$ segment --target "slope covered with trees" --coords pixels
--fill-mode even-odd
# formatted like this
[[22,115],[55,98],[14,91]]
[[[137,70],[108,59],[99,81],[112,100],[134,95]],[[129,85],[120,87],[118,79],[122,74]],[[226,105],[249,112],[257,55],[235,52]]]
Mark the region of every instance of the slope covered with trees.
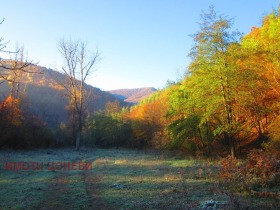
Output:
[[[32,127],[27,127],[21,136],[15,136],[20,127],[34,122],[34,127],[39,127],[43,126],[48,132],[50,134],[44,136],[49,139],[46,144],[42,142],[42,146],[69,143],[73,140],[66,140],[68,139],[72,139],[71,134],[66,131],[70,129],[69,121],[70,117],[69,99],[66,96],[66,92],[63,86],[67,80],[65,75],[56,71],[36,65],[28,65],[17,80],[17,84],[12,82],[14,71],[2,68],[1,71],[7,80],[2,79],[0,88],[1,120],[3,128],[7,126],[13,128],[9,130],[1,129],[4,133],[1,139],[1,146],[7,146],[6,142],[11,142],[7,145],[14,147],[30,147],[27,145],[39,146],[42,137],[38,138],[37,134],[34,138],[35,143],[29,144],[27,140],[23,141],[24,137],[31,139],[28,130],[32,130]],[[98,111],[104,109],[107,102],[119,101],[122,106],[128,106],[128,104],[108,93],[92,86],[85,84],[84,89],[87,95],[85,100],[88,102],[86,106],[86,116],[89,116]],[[18,120],[17,126],[11,122],[13,126],[8,125],[9,119],[7,122],[6,117],[14,122]],[[14,111],[15,107],[22,116],[15,117]],[[7,61],[0,61],[10,65],[15,61]],[[14,96],[15,89],[14,86],[16,86],[17,97]],[[8,131],[12,132],[8,135]],[[28,120],[28,122],[23,121]]]
[[191,61],[185,76],[181,81],[170,84],[164,89],[158,92],[148,99],[129,109],[120,110],[113,113],[105,112],[107,117],[113,118],[117,116],[130,127],[129,141],[133,140],[133,145],[143,147],[152,146],[166,148],[180,149],[188,153],[209,155],[217,154],[224,155],[229,154],[233,157],[240,155],[252,148],[261,148],[264,144],[266,148],[279,154],[279,138],[280,132],[279,128],[280,74],[279,46],[280,42],[280,19],[276,11],[263,18],[262,27],[253,27],[250,33],[242,37],[237,31],[232,30],[232,21],[216,13],[212,7],[208,11],[203,13],[199,31],[193,35],[194,45],[190,53]]
[[[62,73],[36,65],[33,65],[29,67],[34,72],[41,72],[39,73],[23,73],[21,77],[20,84],[20,90],[26,99],[32,104],[30,107],[36,115],[44,115],[42,114],[51,115],[58,120],[56,123],[67,120],[67,114],[65,108],[67,106],[68,100],[62,84],[66,83],[66,77]],[[110,94],[105,91],[102,91],[98,88],[85,84],[85,88],[88,93],[90,93],[88,99],[89,103],[88,108],[90,112],[98,111],[105,108],[106,102],[118,100],[117,98]],[[0,97],[2,100],[7,97],[10,93],[10,86],[7,81],[3,81],[3,84],[1,84],[0,93]],[[128,105],[128,104],[119,100],[120,104],[124,106]]]
[[[55,150],[49,149],[26,153],[32,164],[39,157],[53,162],[61,159],[90,164],[93,168],[94,174],[75,171],[66,173],[62,166],[51,171],[63,171],[62,176],[41,170],[35,172],[21,173],[17,167],[16,172],[7,170],[7,165],[16,167],[15,157],[21,162],[25,152],[4,151],[0,158],[6,162],[6,171],[0,174],[6,180],[2,183],[4,195],[2,204],[4,208],[19,205],[54,208],[58,203],[63,209],[65,197],[87,194],[86,199],[73,199],[65,205],[84,209],[86,200],[89,207],[98,206],[105,207],[101,195],[115,206],[122,208],[186,208],[186,202],[190,208],[214,209],[218,208],[241,209],[279,209],[280,168],[280,14],[276,10],[264,17],[260,27],[253,27],[250,33],[244,36],[232,29],[233,21],[215,12],[212,6],[208,11],[201,13],[200,29],[193,35],[193,47],[189,53],[191,61],[184,76],[180,81],[168,83],[164,89],[156,91],[152,88],[104,92],[85,83],[86,78],[99,53],[86,62],[85,47],[81,42],[61,42],[60,49],[66,65],[62,68],[64,74],[38,66],[24,58],[22,49],[15,50],[14,60],[4,60],[0,58],[0,148],[28,149],[41,147],[74,146],[79,149],[80,144],[86,147],[152,149],[151,153],[146,151],[142,154],[138,150],[131,153],[127,150],[101,150],[85,148],[74,154],[72,149]],[[20,185],[18,192],[33,190],[38,196],[37,201],[31,203],[29,198],[15,199],[19,195],[6,192],[16,189],[9,183],[25,178],[27,185],[33,182],[33,175],[37,180],[40,174],[49,181],[37,183],[35,187]],[[0,53],[6,53],[5,48],[6,43],[0,37]],[[188,154],[198,158],[185,159]],[[153,92],[147,99],[142,97]],[[125,101],[136,102],[133,106]],[[163,150],[175,150],[167,153]],[[208,201],[201,202],[202,197]],[[55,202],[49,202],[51,197]],[[59,195],[53,194],[56,190]]]
[[[253,27],[250,33],[244,36],[232,29],[232,20],[216,13],[212,7],[206,12],[202,12],[200,30],[193,35],[193,47],[189,54],[191,62],[182,80],[168,85],[162,90],[156,92],[150,97],[131,107],[127,107],[123,100],[141,93],[154,91],[153,89],[121,90],[110,92],[123,98],[118,100],[111,95],[86,85],[85,90],[89,96],[88,101],[87,114],[84,119],[83,130],[84,144],[106,147],[121,146],[142,148],[147,147],[178,149],[191,154],[215,155],[219,154],[223,156],[229,154],[233,157],[239,156],[250,149],[264,147],[271,152],[279,153],[279,146],[280,78],[279,74],[280,64],[279,55],[280,43],[279,16],[276,10],[264,17],[261,27]],[[43,116],[44,122],[59,129],[65,135],[71,138],[69,123],[59,123],[70,116],[71,108],[68,99],[61,96],[66,93],[64,87],[65,75],[33,65],[25,67],[25,73],[21,75],[21,81],[20,86],[23,98],[29,99],[29,107],[36,116]],[[20,104],[19,98],[7,98],[15,88],[11,88],[11,78],[7,78],[1,86],[2,95],[6,96],[2,100],[3,113],[10,102],[15,99],[15,104]],[[19,113],[16,106],[10,106],[10,112]],[[40,72],[35,74],[27,72]],[[44,70],[44,74],[39,73]]]
[[146,99],[152,94],[157,91],[155,88],[150,87],[146,87],[146,88],[125,89],[112,90],[108,91],[108,92],[112,94],[118,98],[123,100],[126,102],[135,103],[133,104],[138,103],[143,100]]

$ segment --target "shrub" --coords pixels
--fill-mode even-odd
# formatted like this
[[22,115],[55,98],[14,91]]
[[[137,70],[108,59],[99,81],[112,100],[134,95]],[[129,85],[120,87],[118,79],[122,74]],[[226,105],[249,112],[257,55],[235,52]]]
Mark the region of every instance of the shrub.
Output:
[[261,150],[253,149],[248,155],[246,160],[244,161],[229,157],[222,159],[221,162],[222,168],[220,172],[220,175],[222,179],[227,186],[232,186],[236,189],[249,191],[256,190],[261,187],[270,187],[280,185],[279,179],[280,177],[280,163],[278,159],[274,156],[268,154]]

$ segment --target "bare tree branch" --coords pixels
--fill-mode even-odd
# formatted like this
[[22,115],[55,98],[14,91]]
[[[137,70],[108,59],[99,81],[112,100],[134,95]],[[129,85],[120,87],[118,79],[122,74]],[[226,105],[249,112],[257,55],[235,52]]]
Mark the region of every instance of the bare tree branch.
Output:
[[[43,73],[41,72],[34,71],[34,72],[26,68],[32,65],[39,64],[32,61],[34,60],[28,61],[28,58],[24,59],[23,53],[24,49],[22,48],[16,48],[16,51],[4,50],[9,42],[4,42],[4,38],[0,38],[0,52],[6,54],[10,56],[10,60],[4,59],[0,56],[0,77],[4,80],[9,82],[13,82],[13,80],[9,79],[8,78],[10,73],[14,74],[19,71],[21,72],[32,73]],[[0,23],[1,24],[5,21],[4,17]],[[0,84],[4,82],[2,80]]]
[[92,58],[88,58],[86,51],[86,46],[83,42],[77,41],[67,41],[63,39],[58,42],[58,49],[62,56],[65,64],[62,69],[67,78],[66,82],[63,86],[67,93],[69,99],[71,111],[72,114],[71,119],[75,121],[72,122],[72,131],[77,132],[72,136],[76,136],[76,149],[79,150],[80,143],[82,130],[84,119],[84,114],[86,106],[84,85],[87,78],[93,71],[93,67],[96,63],[99,56],[98,51],[94,53]]

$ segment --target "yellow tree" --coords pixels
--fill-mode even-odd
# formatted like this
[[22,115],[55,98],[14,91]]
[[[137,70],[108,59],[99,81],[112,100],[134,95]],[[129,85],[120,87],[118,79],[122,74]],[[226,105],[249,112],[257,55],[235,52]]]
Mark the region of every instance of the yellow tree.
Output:
[[1,118],[3,119],[0,119],[6,122],[4,123],[15,126],[20,126],[22,121],[21,119],[22,115],[21,109],[19,107],[19,100],[16,98],[11,97],[13,96],[8,96],[5,101],[1,104],[0,103]]
[[128,117],[131,121],[134,135],[135,138],[138,142],[140,146],[154,145],[155,146],[163,146],[164,142],[163,141],[165,134],[165,129],[167,124],[166,119],[166,115],[168,108],[168,95],[163,91],[158,93],[157,93],[152,96],[148,99],[143,101],[138,105],[132,108],[130,112]]
[[245,52],[247,52],[247,59],[242,63],[242,68],[247,69],[253,69],[259,76],[260,80],[256,83],[256,87],[255,91],[251,93],[255,100],[255,109],[251,110],[253,116],[255,117],[260,131],[265,133],[269,130],[271,135],[275,139],[279,138],[280,132],[279,128],[280,120],[279,116],[280,114],[280,59],[280,18],[276,11],[274,11],[266,17],[265,16],[261,27],[253,27],[251,32],[247,35],[246,35],[242,41],[242,47]]

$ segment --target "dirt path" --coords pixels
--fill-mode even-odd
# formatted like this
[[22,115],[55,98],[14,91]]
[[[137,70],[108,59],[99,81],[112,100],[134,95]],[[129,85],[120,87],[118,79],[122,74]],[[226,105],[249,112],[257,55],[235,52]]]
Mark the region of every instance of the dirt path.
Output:
[[96,209],[103,210],[114,209],[106,204],[103,200],[101,196],[99,191],[97,189],[96,185],[100,182],[100,178],[98,176],[94,176],[90,173],[89,172],[85,172],[83,173],[84,179],[84,181],[86,185],[86,191],[89,196],[90,196],[90,206],[89,204],[90,209]]
[[[65,210],[74,209],[96,209],[101,210],[114,209],[106,204],[103,200],[97,188],[97,184],[101,181],[98,175],[93,175],[93,171],[80,171],[76,172],[70,171],[58,171],[49,173],[57,173],[49,182],[47,189],[43,192],[45,193],[44,200],[35,208],[42,210],[60,210],[67,209]],[[84,196],[80,197],[75,194],[75,191],[79,191]],[[75,179],[72,179],[74,175]]]
[[51,180],[46,191],[45,190],[45,195],[44,199],[37,207],[37,209],[44,210],[52,210],[67,209],[71,209],[71,204],[62,198],[64,197],[62,196],[67,195],[68,191],[69,193],[68,184],[69,180],[68,179],[68,173],[63,172],[65,173],[61,173],[57,176]]

